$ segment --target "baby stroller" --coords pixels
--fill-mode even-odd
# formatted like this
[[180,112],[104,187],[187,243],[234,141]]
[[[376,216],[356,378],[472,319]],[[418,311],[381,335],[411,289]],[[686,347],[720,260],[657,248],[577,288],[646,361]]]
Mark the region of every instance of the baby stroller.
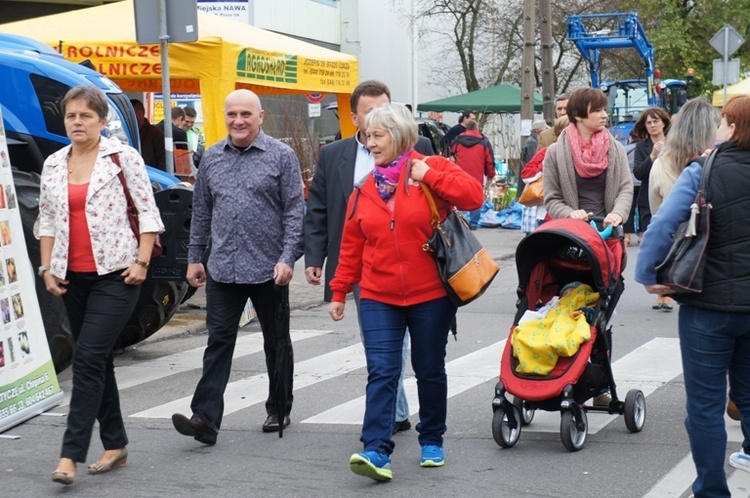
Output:
[[[497,444],[505,448],[514,446],[520,437],[521,427],[531,423],[536,409],[561,412],[560,432],[563,445],[570,451],[578,451],[583,447],[588,431],[587,411],[595,411],[624,415],[625,423],[630,432],[640,432],[644,426],[646,413],[645,398],[641,390],[629,390],[624,403],[618,398],[610,361],[611,328],[608,323],[624,287],[621,271],[624,266],[624,250],[621,229],[605,241],[592,226],[579,220],[559,219],[546,222],[519,243],[515,254],[519,278],[517,312],[502,356],[500,376],[492,403],[493,414],[492,433]],[[511,336],[526,310],[534,310],[538,303],[547,303],[564,285],[576,281],[586,284],[599,293],[599,299],[593,307],[593,318],[587,319],[591,334],[590,340],[582,343],[575,354],[569,357],[560,356],[554,368],[546,375],[524,374],[516,371],[519,361],[514,357]],[[608,391],[612,397],[609,406],[590,406],[584,404],[588,399]],[[600,228],[603,219],[597,219]]]

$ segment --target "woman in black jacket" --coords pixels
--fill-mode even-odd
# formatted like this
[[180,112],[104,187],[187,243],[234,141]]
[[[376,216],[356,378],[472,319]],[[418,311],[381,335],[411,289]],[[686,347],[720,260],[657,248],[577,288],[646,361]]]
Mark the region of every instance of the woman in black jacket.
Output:
[[[640,231],[639,244],[648,226],[652,215],[649,204],[649,178],[653,163],[664,148],[666,135],[670,122],[670,116],[666,110],[658,107],[649,107],[643,111],[636,124],[632,133],[641,140],[637,142],[634,154],[634,164],[633,175],[642,182],[636,201],[640,215]],[[669,311],[673,309],[673,303],[671,297],[659,295],[655,304],[652,305],[652,309]]]
[[638,138],[634,155],[634,168],[633,173],[636,178],[641,181],[641,186],[637,200],[636,200],[640,214],[640,233],[643,234],[646,230],[651,218],[649,206],[649,176],[653,162],[664,148],[666,134],[670,123],[670,116],[665,109],[657,107],[649,107],[644,110],[636,123],[632,134]]
[[[740,412],[743,437],[742,450],[732,454],[729,459],[730,466],[750,472],[750,368],[750,232],[750,225],[746,221],[750,215],[750,122],[750,96],[738,96],[729,101],[724,107],[716,139],[719,143],[708,180],[707,195],[712,206],[710,218],[710,236],[706,250],[702,292],[698,294],[684,294],[677,296],[680,303],[678,326],[686,396],[686,427],[697,475],[692,491],[696,497],[730,497],[725,470],[727,435],[724,416],[724,407],[727,400],[727,372],[729,377],[730,395]],[[694,161],[682,173],[656,214],[639,250],[634,279],[644,285],[649,293],[660,294],[672,291],[669,287],[658,283],[656,267],[664,260],[673,242],[672,236],[680,223],[688,219],[701,180],[702,166]]]

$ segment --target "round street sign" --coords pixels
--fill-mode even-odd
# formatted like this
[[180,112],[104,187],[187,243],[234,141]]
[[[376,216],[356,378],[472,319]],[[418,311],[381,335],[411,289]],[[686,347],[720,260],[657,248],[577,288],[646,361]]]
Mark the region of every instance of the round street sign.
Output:
[[322,101],[326,94],[322,93],[309,93],[311,94],[306,94],[306,97],[309,102],[314,103],[318,103]]

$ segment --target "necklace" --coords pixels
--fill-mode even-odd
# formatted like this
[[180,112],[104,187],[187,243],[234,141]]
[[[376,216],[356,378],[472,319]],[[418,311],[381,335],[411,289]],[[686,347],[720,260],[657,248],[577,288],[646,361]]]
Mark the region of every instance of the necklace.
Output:
[[87,158],[88,152],[85,153],[78,156],[74,159],[73,155],[71,154],[68,159],[68,172],[70,176],[81,163],[85,163]]

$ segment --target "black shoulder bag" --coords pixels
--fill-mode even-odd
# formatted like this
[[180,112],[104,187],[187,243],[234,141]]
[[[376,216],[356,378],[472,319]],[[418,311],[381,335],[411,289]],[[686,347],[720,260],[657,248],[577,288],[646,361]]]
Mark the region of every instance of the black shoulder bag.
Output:
[[694,202],[691,206],[690,218],[679,225],[674,235],[674,241],[664,261],[657,268],[657,282],[670,287],[675,294],[689,294],[702,292],[706,250],[710,233],[710,213],[712,206],[706,199],[706,191],[710,173],[717,151],[713,150],[708,157],[702,169],[700,184]]

